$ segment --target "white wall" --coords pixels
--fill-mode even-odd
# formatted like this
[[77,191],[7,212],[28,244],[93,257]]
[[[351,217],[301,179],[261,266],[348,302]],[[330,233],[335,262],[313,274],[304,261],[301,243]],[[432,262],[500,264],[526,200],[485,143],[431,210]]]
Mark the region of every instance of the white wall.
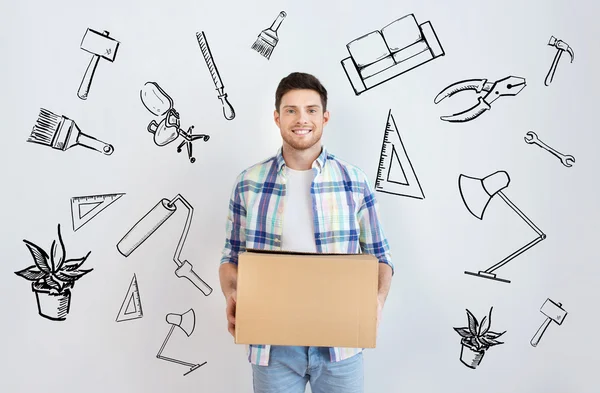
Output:
[[[365,352],[366,392],[447,392],[584,393],[597,391],[597,382],[598,268],[597,146],[600,142],[596,126],[598,75],[598,6],[591,2],[507,1],[500,2],[454,1],[285,2],[129,1],[22,1],[3,4],[0,14],[3,58],[1,64],[4,149],[0,155],[2,192],[0,270],[3,350],[0,392],[50,391],[55,392],[252,392],[251,373],[243,347],[235,345],[227,330],[218,272],[228,199],[235,176],[244,168],[275,153],[281,141],[272,117],[275,89],[279,80],[293,70],[314,73],[329,89],[331,120],[325,131],[325,143],[332,152],[366,170],[374,183],[387,114],[391,110],[425,195],[424,200],[377,193],[396,268],[379,335],[378,348]],[[419,23],[431,21],[446,54],[356,97],[339,62],[348,55],[346,43],[412,12]],[[83,266],[94,270],[75,283],[70,311],[65,322],[40,317],[30,283],[13,273],[33,264],[23,238],[48,250],[57,233],[59,223],[70,259],[92,252]],[[484,270],[536,236],[497,196],[491,201],[483,221],[472,216],[463,205],[457,184],[459,174],[482,177],[499,170],[507,170],[512,180],[505,193],[548,237],[497,272],[510,284],[464,275],[465,270]],[[174,273],[173,253],[186,215],[182,207],[153,235],[126,259],[115,246],[137,220],[163,198],[171,199],[179,193],[195,207],[192,224],[182,255],[214,290],[208,297]],[[210,135],[210,141],[194,143],[195,163],[175,151],[179,140],[159,149],[145,128],[153,117],[140,101],[139,91],[146,81],[157,81],[174,100],[182,125]],[[527,86],[515,97],[501,97],[481,117],[465,123],[445,123],[438,118],[476,103],[476,95],[466,92],[434,105],[433,98],[446,86],[462,79],[483,78],[493,81],[512,75],[526,78]],[[63,152],[26,141],[42,107],[73,119],[83,131],[115,146],[110,157],[78,146]],[[502,344],[489,349],[476,370],[460,363],[460,337],[452,328],[466,325],[466,308],[481,319],[493,305],[492,331],[505,331]],[[100,60],[87,101],[76,94],[91,55],[79,48],[85,29],[106,30],[121,43],[114,62]],[[192,307],[196,314],[195,332],[188,338],[176,329],[164,355],[207,364],[184,377],[185,367],[155,358],[168,329],[165,314],[185,312]],[[110,193],[126,194],[74,233],[71,222],[70,197]],[[237,117],[226,121],[196,40],[195,32],[204,31]],[[282,9],[288,13],[279,30],[280,41],[268,61],[249,48],[260,31],[268,27]],[[562,303],[568,315],[561,326],[552,323],[536,349],[528,342],[544,319],[539,310],[546,298]],[[133,275],[137,276],[144,313],[140,319],[117,323],[115,319]],[[565,52],[550,87],[543,84],[556,50],[546,44],[552,35],[570,44],[576,56],[571,64]],[[570,168],[549,153],[522,140],[529,129],[554,148],[577,159]]]

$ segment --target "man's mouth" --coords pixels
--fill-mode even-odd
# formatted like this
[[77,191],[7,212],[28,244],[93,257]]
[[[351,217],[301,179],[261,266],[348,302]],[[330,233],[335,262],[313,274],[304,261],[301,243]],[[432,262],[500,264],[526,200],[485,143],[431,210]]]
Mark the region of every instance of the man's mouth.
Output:
[[292,130],[295,134],[300,135],[305,135],[312,131],[310,128],[297,128],[299,129],[294,129]]

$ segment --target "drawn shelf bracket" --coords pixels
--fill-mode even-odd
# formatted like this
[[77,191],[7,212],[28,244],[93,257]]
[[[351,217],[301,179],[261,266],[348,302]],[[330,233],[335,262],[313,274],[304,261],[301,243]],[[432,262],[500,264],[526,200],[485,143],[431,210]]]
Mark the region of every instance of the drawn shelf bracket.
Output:
[[144,242],[169,218],[177,211],[176,202],[180,202],[187,211],[186,221],[174,255],[173,260],[177,266],[175,274],[179,279],[183,277],[187,279],[206,296],[210,295],[213,289],[193,271],[193,267],[188,260],[181,260],[180,256],[190,227],[193,214],[193,208],[184,197],[178,194],[171,201],[164,198],[155,205],[146,215],[141,218],[119,242],[116,247],[123,256],[127,257]]

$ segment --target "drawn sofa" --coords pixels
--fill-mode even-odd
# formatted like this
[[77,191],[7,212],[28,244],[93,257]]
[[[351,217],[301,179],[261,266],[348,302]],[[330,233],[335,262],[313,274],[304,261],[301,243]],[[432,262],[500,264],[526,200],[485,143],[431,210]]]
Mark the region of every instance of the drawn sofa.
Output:
[[425,22],[419,25],[412,13],[391,22],[380,30],[373,31],[350,42],[346,46],[350,56],[340,61],[357,96],[361,93],[436,58],[444,55],[444,51],[430,22]]

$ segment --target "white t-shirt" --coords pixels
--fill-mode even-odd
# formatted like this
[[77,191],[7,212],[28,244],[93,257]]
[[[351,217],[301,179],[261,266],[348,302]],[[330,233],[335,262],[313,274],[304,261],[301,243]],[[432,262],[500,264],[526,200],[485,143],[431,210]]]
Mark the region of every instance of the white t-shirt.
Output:
[[286,251],[309,252],[316,252],[313,218],[311,191],[311,185],[314,175],[312,170],[296,170],[286,167],[286,195],[282,220],[283,224],[282,233],[282,250]]

